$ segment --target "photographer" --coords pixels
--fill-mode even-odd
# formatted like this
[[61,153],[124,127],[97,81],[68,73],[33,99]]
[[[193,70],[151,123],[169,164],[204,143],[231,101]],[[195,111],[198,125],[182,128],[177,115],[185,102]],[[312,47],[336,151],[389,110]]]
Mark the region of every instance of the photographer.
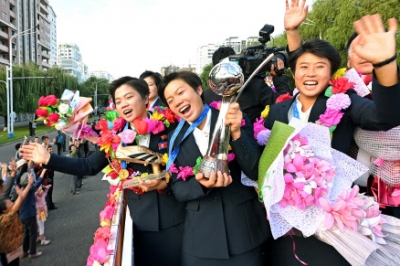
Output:
[[[274,104],[279,95],[290,92],[289,81],[288,76],[283,75],[284,63],[281,59],[277,57],[277,61],[278,71],[275,71],[274,64],[271,64],[270,72],[273,77],[273,82],[276,89],[276,93],[265,83],[264,76],[260,75],[256,75],[245,89],[238,101],[239,104],[243,112],[246,113],[252,123],[259,117],[261,113],[265,108],[265,106]],[[214,66],[229,56],[236,54],[232,47],[221,47],[214,52],[212,59]],[[214,93],[210,88],[204,91],[203,95],[205,103],[209,104],[213,101],[221,101],[223,97]]]

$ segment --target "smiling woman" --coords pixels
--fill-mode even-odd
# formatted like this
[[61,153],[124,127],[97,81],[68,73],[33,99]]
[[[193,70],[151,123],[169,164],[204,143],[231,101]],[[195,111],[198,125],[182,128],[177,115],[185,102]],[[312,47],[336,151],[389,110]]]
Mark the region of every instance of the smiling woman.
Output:
[[[131,235],[124,235],[124,249],[128,248],[128,254],[133,253],[130,249],[134,248],[134,265],[180,265],[180,256],[184,215],[184,207],[182,203],[177,202],[165,178],[164,167],[159,159],[157,167],[151,167],[156,159],[168,149],[167,138],[168,131],[174,127],[174,117],[169,116],[168,109],[155,108],[153,112],[147,110],[149,90],[147,83],[140,79],[129,77],[123,77],[112,82],[109,88],[110,94],[117,109],[105,115],[115,118],[112,122],[108,120],[100,120],[96,127],[100,132],[100,136],[97,142],[101,149],[85,158],[68,158],[51,154],[44,150],[43,145],[25,145],[21,149],[24,158],[45,164],[47,168],[57,171],[74,175],[95,175],[107,166],[105,178],[110,181],[113,190],[120,190],[126,187],[125,192],[131,220],[134,225],[130,228],[125,231],[134,233],[133,243]],[[96,254],[94,247],[87,261],[92,262],[106,256],[100,256],[101,250]],[[157,176],[158,179],[147,180],[143,181],[147,176]],[[131,262],[123,262],[123,265],[131,265]],[[130,186],[125,186],[127,180]],[[96,263],[102,264],[103,260]],[[107,211],[111,207],[107,205]]]

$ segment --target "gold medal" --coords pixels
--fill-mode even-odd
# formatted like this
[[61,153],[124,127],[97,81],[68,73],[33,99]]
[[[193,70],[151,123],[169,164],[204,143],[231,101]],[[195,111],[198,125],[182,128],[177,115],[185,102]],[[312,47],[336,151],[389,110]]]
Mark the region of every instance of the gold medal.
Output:
[[122,180],[127,178],[129,175],[129,171],[126,169],[121,169],[119,173],[120,180],[121,178]]

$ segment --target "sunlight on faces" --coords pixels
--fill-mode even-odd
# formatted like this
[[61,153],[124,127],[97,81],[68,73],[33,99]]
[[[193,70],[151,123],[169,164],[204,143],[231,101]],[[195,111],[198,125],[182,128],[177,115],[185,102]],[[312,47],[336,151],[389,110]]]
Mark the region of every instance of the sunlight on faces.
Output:
[[200,115],[203,110],[204,106],[201,97],[200,97],[203,91],[201,85],[195,90],[188,84],[184,81],[180,79],[175,79],[168,84],[165,89],[164,95],[171,111],[178,116],[186,121],[191,122],[195,121]]
[[150,76],[145,78],[144,77],[144,81],[148,84],[150,93],[149,94],[149,99],[150,101],[154,101],[158,96],[156,83],[155,83],[154,79]]
[[141,117],[146,117],[147,113],[146,105],[148,102],[148,98],[143,99],[139,93],[133,88],[130,85],[124,84],[116,89],[115,94],[115,101],[116,109],[120,117],[129,122],[129,123],[133,122],[136,118]]
[[353,68],[357,71],[362,73],[364,75],[368,75],[372,74],[373,68],[373,64],[364,59],[359,57],[354,51],[353,46],[354,48],[354,42],[352,42],[349,48],[348,54],[348,58],[347,65],[349,68]]
[[324,91],[327,87],[331,78],[331,65],[328,59],[320,57],[310,53],[305,53],[299,57],[296,63],[296,70],[294,74],[295,82],[297,88],[300,92],[300,97],[310,99],[316,99],[320,93]]

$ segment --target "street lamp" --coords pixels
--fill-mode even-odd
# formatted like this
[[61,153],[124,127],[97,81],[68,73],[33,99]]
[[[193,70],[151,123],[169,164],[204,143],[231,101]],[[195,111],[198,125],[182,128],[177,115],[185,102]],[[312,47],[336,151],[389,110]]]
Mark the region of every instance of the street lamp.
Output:
[[7,110],[7,112],[9,108],[8,118],[9,120],[8,127],[8,138],[14,138],[14,119],[10,118],[13,113],[13,84],[12,69],[13,65],[12,54],[12,40],[14,37],[23,36],[21,35],[31,34],[35,33],[35,31],[31,32],[37,27],[35,26],[27,30],[15,34],[10,37],[9,44],[9,73],[8,77],[9,87],[9,94],[7,94],[8,98],[7,99],[7,105],[10,106]]

